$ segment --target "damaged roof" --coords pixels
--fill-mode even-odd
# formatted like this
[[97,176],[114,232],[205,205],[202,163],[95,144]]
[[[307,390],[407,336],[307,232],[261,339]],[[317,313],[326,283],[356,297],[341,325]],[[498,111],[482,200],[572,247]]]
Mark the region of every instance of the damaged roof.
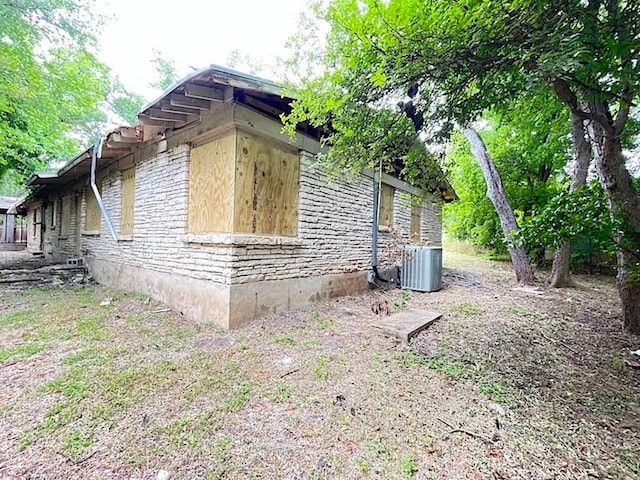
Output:
[[[285,97],[282,87],[271,81],[216,65],[211,66],[194,71],[171,86],[157,98],[144,106],[138,115],[139,123],[133,126],[122,126],[113,130],[103,140],[96,159],[97,170],[101,170],[123,157],[141,148],[151,141],[165,138],[167,134],[197,123],[206,115],[222,107],[223,103],[233,101],[247,106],[279,122],[282,114],[290,113],[292,98]],[[35,173],[25,182],[32,192],[30,197],[45,197],[58,191],[63,185],[82,179],[90,174],[94,146],[90,146],[56,172]],[[438,187],[444,200],[450,201],[456,198],[451,186],[447,183]],[[321,136],[320,131],[307,124],[299,125],[300,131],[318,140]]]
[[[144,106],[138,115],[139,123],[133,126],[121,126],[109,133],[103,141],[100,154],[96,160],[96,164],[98,171],[139,148],[146,142],[160,138],[168,132],[177,130],[200,121],[202,117],[226,101],[234,100],[247,105],[270,117],[279,119],[280,113],[289,111],[291,99],[284,97],[282,88],[271,81],[216,65],[212,65],[195,71],[178,81],[164,92],[156,99]],[[90,146],[56,172],[36,172],[26,182],[26,186],[31,187],[32,195],[45,196],[58,190],[61,186],[82,178],[90,173],[94,146]]]

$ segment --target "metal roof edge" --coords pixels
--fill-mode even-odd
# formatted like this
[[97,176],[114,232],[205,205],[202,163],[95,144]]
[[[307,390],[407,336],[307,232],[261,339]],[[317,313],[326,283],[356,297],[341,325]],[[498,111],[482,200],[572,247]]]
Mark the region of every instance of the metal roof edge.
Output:
[[283,96],[283,87],[270,80],[249,74],[246,74],[236,70],[214,64],[195,70],[184,77],[178,80],[160,94],[161,95],[143,106],[138,113],[142,113],[155,105],[175,90],[188,82],[208,73],[215,77],[220,77],[221,83],[240,88],[246,88],[258,90],[277,95]]

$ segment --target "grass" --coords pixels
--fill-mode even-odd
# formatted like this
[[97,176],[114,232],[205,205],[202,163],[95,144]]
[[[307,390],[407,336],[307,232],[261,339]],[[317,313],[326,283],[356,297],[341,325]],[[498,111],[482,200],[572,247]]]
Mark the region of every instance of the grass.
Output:
[[511,305],[502,306],[502,310],[505,312],[520,318],[526,319],[539,320],[543,320],[547,318],[547,316],[534,307],[529,306]]
[[454,314],[466,316],[477,316],[482,315],[485,311],[483,308],[475,304],[466,302],[462,302],[452,305],[450,308],[450,313]]
[[[274,316],[225,335],[222,343],[211,324],[193,324],[172,313],[152,314],[158,307],[145,300],[93,286],[84,289],[43,289],[4,296],[5,312],[0,318],[4,362],[0,374],[15,382],[1,395],[3,419],[15,426],[11,434],[0,431],[0,440],[8,443],[6,465],[42,466],[44,474],[72,478],[79,461],[88,478],[110,476],[99,469],[115,464],[127,478],[154,476],[160,468],[171,472],[171,478],[378,478],[440,478],[489,477],[497,470],[512,478],[532,478],[528,465],[559,477],[582,478],[584,470],[564,472],[566,455],[549,448],[550,443],[570,446],[580,457],[579,442],[589,439],[590,458],[607,458],[616,479],[638,476],[638,441],[629,434],[622,444],[619,422],[640,418],[636,385],[629,382],[631,371],[618,375],[623,346],[596,342],[572,343],[572,322],[562,325],[563,342],[584,355],[584,368],[538,332],[558,331],[557,314],[546,302],[507,304],[510,299],[496,297],[495,307],[486,304],[487,293],[450,296],[447,290],[425,296],[396,291],[398,308],[430,304],[439,311],[450,312],[424,336],[408,346],[397,344],[369,329],[369,296],[348,300],[350,312],[363,312],[358,322],[341,317],[346,300],[333,300],[283,320]],[[439,419],[491,439],[496,416],[486,403],[503,404],[508,411],[509,441],[504,457],[489,457],[489,446],[469,436],[454,434]],[[612,323],[610,319],[578,331],[599,334]],[[604,398],[584,378],[599,378],[608,390]],[[589,305],[594,314],[583,322],[608,318]],[[40,349],[37,361],[26,361],[35,345]],[[526,383],[531,379],[553,379],[552,383]],[[99,306],[103,298],[112,298],[111,305]],[[577,457],[575,469],[587,464]],[[18,346],[26,350],[5,353]]]
[[620,356],[615,355],[611,355],[607,357],[608,362],[610,363],[613,368],[620,372],[626,372],[627,368],[627,367],[624,361]]
[[328,366],[330,361],[328,357],[320,356],[316,360],[315,365],[313,371],[314,376],[318,379],[322,381],[327,381],[329,378],[329,373]]
[[290,336],[283,336],[275,339],[275,343],[279,345],[295,345],[296,342],[294,338]]
[[43,343],[34,342],[5,348],[0,350],[0,364],[1,364],[8,360],[13,360],[30,357],[31,356],[41,352],[48,346]]
[[332,327],[333,322],[327,316],[320,312],[316,309],[313,309],[310,313],[310,318],[314,321],[316,325],[318,330],[326,330]]

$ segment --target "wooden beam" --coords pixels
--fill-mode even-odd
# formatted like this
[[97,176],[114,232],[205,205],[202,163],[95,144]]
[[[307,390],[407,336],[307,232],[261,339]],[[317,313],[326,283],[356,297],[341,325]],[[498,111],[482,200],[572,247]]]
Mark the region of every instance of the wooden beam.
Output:
[[102,151],[103,156],[107,156],[113,153],[130,152],[133,150],[129,147],[126,147],[122,145],[120,145],[116,147],[112,147],[108,141]]
[[280,142],[290,148],[297,148],[313,154],[317,153],[322,150],[320,142],[306,135],[299,133],[293,141],[288,134],[282,131],[282,123],[245,105],[234,103],[234,120],[238,127],[251,133],[271,139],[271,140]]
[[182,114],[191,115],[200,115],[202,111],[198,109],[186,107],[176,106],[171,105],[169,102],[164,101],[160,103],[160,107],[162,111],[166,112]]
[[197,98],[187,97],[183,95],[177,94],[171,94],[169,98],[169,103],[173,106],[189,107],[201,110],[206,110],[210,108],[210,101]]
[[174,113],[166,112],[158,108],[149,108],[149,116],[151,119],[158,120],[177,122],[183,122],[183,123],[187,121],[187,116],[183,114]]
[[216,88],[209,87],[186,83],[184,86],[184,91],[186,96],[196,98],[214,101],[223,102],[224,100],[225,94],[224,90]]
[[283,110],[272,106],[254,97],[249,95],[245,95],[244,103],[257,109],[265,113],[268,113],[274,116],[279,117]]
[[135,137],[123,136],[122,134],[113,132],[115,133],[110,134],[108,138],[108,143],[131,144],[137,144],[138,142],[137,137]]
[[135,141],[137,141],[137,132],[135,127],[120,127],[117,132],[124,140],[124,138],[128,139],[130,138],[134,140]]
[[185,123],[179,123],[168,121],[153,119],[148,115],[144,114],[138,114],[138,118],[143,125],[147,126],[170,127],[179,127],[184,126]]

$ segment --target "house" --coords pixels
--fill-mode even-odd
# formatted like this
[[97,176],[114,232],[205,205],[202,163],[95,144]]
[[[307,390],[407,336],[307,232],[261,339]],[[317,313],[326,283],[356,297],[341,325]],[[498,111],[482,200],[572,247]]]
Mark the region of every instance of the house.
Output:
[[[314,155],[320,151],[319,132],[307,126],[293,141],[283,132],[279,116],[290,104],[276,84],[215,65],[192,73],[141,110],[137,126],[118,128],[53,174],[35,174],[26,182],[33,191],[27,201],[29,224],[39,228],[29,229],[28,248],[56,261],[82,257],[99,283],[145,293],[176,308],[187,317],[199,321],[209,320],[224,328],[234,328],[260,316],[367,289],[378,262],[372,263],[372,253],[382,252],[394,242],[394,230],[437,245],[441,244],[441,197],[417,204],[411,197],[422,192],[395,177],[371,172],[329,182],[325,173],[315,165]],[[372,249],[372,232],[378,237],[379,249]],[[379,198],[379,216],[373,213]],[[394,267],[392,261],[379,267]]]
[[23,223],[23,216],[18,213],[17,206],[22,200],[17,197],[0,196],[0,244],[2,244],[4,249],[17,249],[22,248],[26,243],[26,228]]

